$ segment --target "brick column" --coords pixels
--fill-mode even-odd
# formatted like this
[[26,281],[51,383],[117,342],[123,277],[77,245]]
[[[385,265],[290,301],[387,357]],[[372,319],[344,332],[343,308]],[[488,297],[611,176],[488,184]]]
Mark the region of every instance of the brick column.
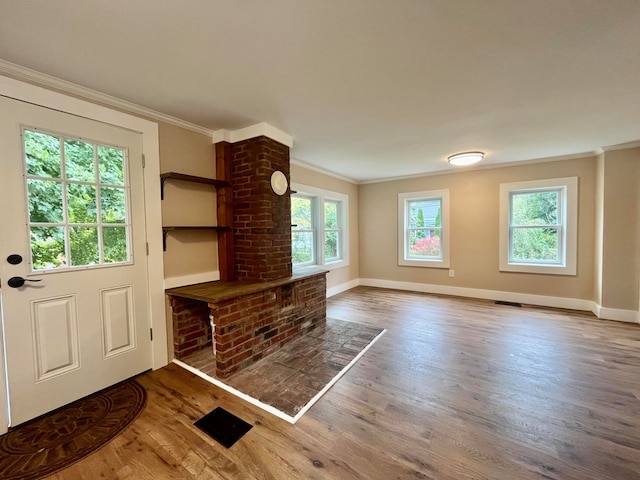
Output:
[[234,207],[233,219],[234,239],[235,277],[240,280],[259,281],[267,281],[292,276],[291,252],[291,209],[290,190],[283,195],[276,195],[271,188],[271,175],[279,169],[290,181],[289,148],[282,144],[265,136],[260,136],[231,144],[232,179]]

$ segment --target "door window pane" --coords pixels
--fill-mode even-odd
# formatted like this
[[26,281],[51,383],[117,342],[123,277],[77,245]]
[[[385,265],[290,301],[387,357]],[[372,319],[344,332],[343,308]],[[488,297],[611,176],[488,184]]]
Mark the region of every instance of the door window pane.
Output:
[[99,251],[97,227],[70,227],[70,242],[71,266],[75,266],[94,265],[99,263]]
[[57,136],[50,135],[40,132],[25,130],[23,133],[27,172],[29,175],[54,178],[61,178],[61,171],[60,140]]
[[91,182],[95,182],[95,172],[94,149],[94,145],[89,143],[78,140],[73,140],[67,139],[64,144],[65,148],[65,166],[66,178],[71,180]]
[[101,211],[102,221],[106,223],[126,223],[126,206],[125,193],[124,189],[118,188],[101,188]]
[[65,236],[63,227],[31,227],[30,235],[32,255],[32,270],[43,270],[63,267],[67,266],[65,255]]
[[34,179],[27,179],[28,190],[29,220],[33,223],[59,223],[64,221],[62,194],[62,184],[58,182]]
[[67,185],[67,203],[68,207],[69,223],[97,223],[96,193],[96,189],[94,185],[78,184],[71,183]]
[[126,229],[123,227],[103,227],[103,238],[104,260],[105,263],[114,263],[127,261],[128,257],[127,246]]
[[104,184],[117,185],[124,185],[124,150],[118,148],[103,146],[98,146],[98,158],[100,177],[100,182]]

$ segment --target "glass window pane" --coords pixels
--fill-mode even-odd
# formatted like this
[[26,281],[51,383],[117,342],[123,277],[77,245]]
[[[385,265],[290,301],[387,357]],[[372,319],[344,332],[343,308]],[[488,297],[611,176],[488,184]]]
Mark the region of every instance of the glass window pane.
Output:
[[105,184],[120,185],[124,185],[124,150],[118,148],[103,146],[98,146],[98,158],[99,166],[100,182]]
[[68,219],[68,223],[97,223],[96,189],[93,185],[75,184],[71,183],[67,185],[67,197]]
[[71,180],[95,182],[94,146],[93,144],[77,140],[65,139],[65,160],[66,178]]
[[103,187],[101,190],[101,206],[102,222],[107,223],[126,223],[126,211],[125,190],[121,188],[113,188]]
[[294,232],[292,234],[292,261],[294,264],[310,262],[314,261],[313,252],[314,237],[312,232]]
[[312,216],[312,202],[310,198],[300,197],[291,197],[291,210],[292,224],[295,225],[294,229],[309,229],[313,227]]
[[58,182],[33,179],[29,179],[28,184],[29,218],[31,223],[59,223],[63,222],[62,184]]
[[559,191],[545,192],[513,193],[511,199],[511,226],[556,225],[558,220],[558,203]]
[[436,198],[434,199],[428,199],[416,200],[408,202],[409,212],[409,228],[437,227],[441,227],[441,198]]
[[511,259],[517,261],[528,261],[550,263],[559,261],[559,241],[558,230],[554,228],[515,228],[512,233]]
[[324,215],[325,229],[338,229],[338,218],[337,220],[338,212],[338,206],[337,202],[326,201],[324,205]]
[[329,260],[328,261],[337,259],[339,255],[338,256],[339,239],[338,232],[334,231],[329,232],[325,232],[325,260]]
[[69,232],[70,238],[70,255],[71,259],[70,266],[93,265],[99,263],[99,251],[97,227],[71,227]]
[[125,227],[103,227],[103,238],[104,260],[105,263],[110,263],[125,262],[129,260],[127,248],[126,229]]
[[30,233],[32,260],[32,270],[44,270],[56,268],[66,267],[64,231],[64,227],[30,227]]
[[60,139],[56,136],[34,131],[24,130],[24,140],[27,174],[30,175],[54,178],[61,178],[61,172]]
[[420,229],[422,230],[411,230],[409,233],[409,257],[416,258],[441,258],[442,254],[441,249],[440,234],[440,230]]

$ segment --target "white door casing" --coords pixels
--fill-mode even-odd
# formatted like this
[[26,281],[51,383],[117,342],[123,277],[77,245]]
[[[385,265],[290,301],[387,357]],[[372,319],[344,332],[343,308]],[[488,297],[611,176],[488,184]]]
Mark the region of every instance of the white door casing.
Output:
[[[153,233],[146,236],[149,247],[147,278],[149,293],[147,302],[151,317],[151,325],[154,329],[154,340],[152,348],[152,368],[160,368],[167,364],[166,326],[163,283],[163,272],[162,251],[160,201],[158,176],[159,172],[158,128],[156,123],[35,86],[6,77],[0,76],[0,95],[26,101],[83,117],[126,128],[141,133],[146,162],[144,195],[145,199],[145,212],[147,231]],[[121,316],[126,309],[124,306],[129,298],[127,290],[107,289],[102,294],[101,310],[114,310]],[[6,389],[0,388],[0,434],[7,431],[8,425]],[[53,309],[67,307],[73,302],[67,298],[62,298],[58,305],[54,302],[47,306]],[[122,336],[122,330],[112,329],[111,347],[117,344]],[[0,383],[4,385],[4,359],[0,352]],[[3,174],[0,178],[0,189],[4,186],[6,181]],[[36,304],[40,311],[47,310],[42,304]],[[5,115],[5,111],[0,111],[0,117]]]

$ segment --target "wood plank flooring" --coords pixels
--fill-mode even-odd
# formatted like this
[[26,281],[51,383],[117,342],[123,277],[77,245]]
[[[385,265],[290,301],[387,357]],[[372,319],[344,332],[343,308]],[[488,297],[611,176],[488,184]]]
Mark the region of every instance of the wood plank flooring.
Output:
[[[361,287],[330,298],[327,306],[330,317],[386,328],[387,332],[296,425],[291,425],[240,400],[175,365],[138,377],[149,393],[147,408],[128,430],[98,452],[51,478],[58,479],[410,479],[459,480],[501,479],[640,480],[640,326],[599,320],[589,314],[538,308],[496,306],[492,302]],[[219,405],[255,425],[232,449],[226,449],[192,426],[193,422]]]

